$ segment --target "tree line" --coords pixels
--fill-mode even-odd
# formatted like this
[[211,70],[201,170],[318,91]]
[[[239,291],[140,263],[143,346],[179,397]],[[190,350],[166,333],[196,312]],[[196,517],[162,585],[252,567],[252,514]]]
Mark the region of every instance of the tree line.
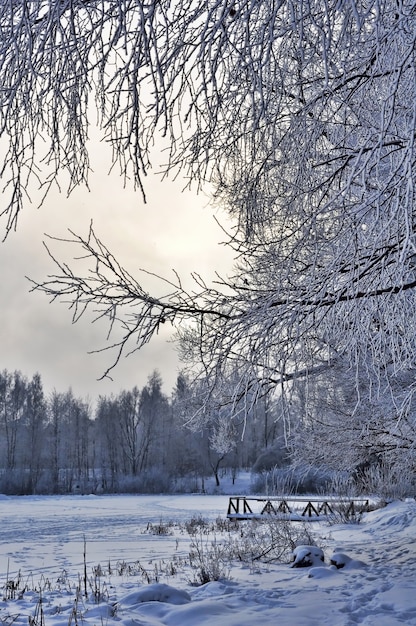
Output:
[[240,468],[252,467],[263,450],[281,441],[282,429],[266,402],[257,406],[248,428],[243,421],[233,423],[232,429],[220,413],[203,422],[188,423],[198,401],[186,376],[180,373],[170,397],[163,392],[163,380],[157,370],[150,374],[144,387],[125,390],[116,395],[100,396],[94,409],[89,402],[74,395],[71,389],[64,392],[54,390],[49,394],[45,394],[40,373],[36,373],[30,379],[19,371],[10,372],[6,370],[0,372],[0,492],[8,494],[64,493],[167,492],[175,490],[203,491],[206,478],[212,476],[219,487],[223,470],[228,470],[235,476]]
[[[155,493],[204,491],[208,477],[219,489],[225,472],[235,480],[241,470],[252,471],[253,491],[266,492],[287,490],[308,491],[325,488],[333,480],[353,481],[355,488],[387,493],[399,490],[401,494],[413,493],[416,487],[416,441],[414,425],[415,405],[409,404],[407,415],[397,420],[397,407],[389,389],[375,393],[362,376],[359,390],[350,368],[340,360],[331,367],[293,381],[289,393],[250,398],[250,391],[241,397],[237,406],[225,388],[206,405],[204,382],[180,372],[170,395],[164,393],[162,376],[156,370],[150,374],[144,387],[134,387],[114,395],[99,397],[94,408],[87,400],[75,396],[71,389],[45,394],[40,373],[28,378],[19,371],[0,371],[0,492],[8,494],[109,493]],[[396,381],[403,395],[412,381],[410,373]],[[228,388],[233,389],[234,382],[231,376]]]

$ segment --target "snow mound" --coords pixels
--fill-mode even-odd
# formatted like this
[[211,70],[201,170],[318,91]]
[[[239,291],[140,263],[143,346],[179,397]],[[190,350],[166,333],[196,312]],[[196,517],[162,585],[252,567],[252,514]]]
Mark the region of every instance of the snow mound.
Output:
[[310,569],[308,573],[308,577],[318,579],[328,578],[338,574],[337,568],[332,566],[326,567],[328,566],[315,566]]
[[123,608],[130,607],[141,603],[150,602],[158,602],[178,605],[185,604],[191,601],[191,596],[185,591],[177,589],[166,584],[156,583],[144,587],[123,597],[119,603]]
[[291,567],[306,567],[320,565],[324,562],[324,555],[323,550],[316,546],[304,545],[298,545],[293,551],[293,555],[294,559]]
[[365,521],[367,524],[371,525],[371,532],[375,532],[377,529],[384,528],[389,528],[395,531],[403,530],[412,527],[416,532],[416,501],[408,499],[407,501],[397,501],[390,503],[385,507],[366,514]]
[[367,564],[359,560],[355,560],[345,554],[341,552],[336,552],[330,559],[331,564],[338,569],[359,569],[366,568]]
[[222,582],[223,581],[212,581],[205,584],[197,587],[193,590],[192,594],[192,598],[196,598],[200,599],[207,598],[207,599],[214,596],[224,596],[232,593],[234,586],[230,580]]

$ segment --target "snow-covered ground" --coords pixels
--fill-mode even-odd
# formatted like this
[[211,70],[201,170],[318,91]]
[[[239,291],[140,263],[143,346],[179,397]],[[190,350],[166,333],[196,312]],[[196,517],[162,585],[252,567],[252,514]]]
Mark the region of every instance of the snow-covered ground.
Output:
[[[230,578],[196,587],[191,585],[188,563],[190,536],[176,528],[171,535],[157,535],[150,533],[147,525],[164,526],[170,521],[184,521],[199,516],[213,520],[226,514],[228,496],[76,496],[59,497],[0,497],[0,585],[2,589],[0,624],[29,624],[33,626],[104,626],[200,626],[250,626],[254,624],[292,626],[354,626],[393,626],[397,624],[416,625],[416,503],[412,501],[390,503],[386,508],[365,514],[361,524],[331,526],[315,522],[311,527],[325,556],[324,565],[318,558],[316,567],[296,569],[287,564],[233,564],[229,572]],[[84,560],[87,564],[88,598],[84,597]],[[338,552],[337,562],[346,566],[341,569],[330,565],[330,557]],[[96,575],[100,563],[102,576]]]

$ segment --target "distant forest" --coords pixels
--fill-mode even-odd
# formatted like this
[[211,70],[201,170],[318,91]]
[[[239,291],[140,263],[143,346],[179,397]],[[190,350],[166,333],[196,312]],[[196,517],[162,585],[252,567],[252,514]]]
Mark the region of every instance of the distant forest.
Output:
[[355,400],[350,376],[339,367],[307,381],[294,381],[291,397],[267,395],[254,401],[248,392],[236,407],[224,394],[207,406],[204,397],[204,381],[191,381],[182,372],[178,375],[174,389],[168,397],[163,390],[163,381],[157,370],[150,374],[144,387],[121,391],[118,395],[100,396],[94,407],[84,399],[75,397],[72,391],[45,393],[39,372],[29,379],[19,371],[0,371],[0,493],[9,495],[86,493],[173,493],[204,492],[213,487],[221,493],[223,478],[235,480],[241,470],[252,472],[251,492],[270,494],[333,491],[339,493],[376,493],[385,497],[399,497],[415,493],[414,437],[407,422],[402,422],[400,432],[392,415],[390,433],[386,428],[390,398],[381,398],[379,410],[385,415],[382,424],[377,421],[378,412],[370,405],[365,415],[368,428],[363,430],[363,414],[353,411]]
[[214,477],[219,488],[225,471],[235,477],[241,468],[262,469],[266,456],[266,465],[273,467],[289,463],[282,435],[283,427],[266,401],[258,403],[248,420],[225,420],[189,421],[191,407],[190,390],[186,377],[180,374],[170,398],[163,391],[163,380],[157,371],[152,373],[144,387],[123,391],[115,396],[100,396],[94,409],[87,401],[73,395],[72,391],[44,393],[41,376],[37,372],[30,380],[19,371],[11,372],[0,371],[0,491],[5,494],[116,493],[126,492],[153,493],[181,491],[204,491],[205,479]]

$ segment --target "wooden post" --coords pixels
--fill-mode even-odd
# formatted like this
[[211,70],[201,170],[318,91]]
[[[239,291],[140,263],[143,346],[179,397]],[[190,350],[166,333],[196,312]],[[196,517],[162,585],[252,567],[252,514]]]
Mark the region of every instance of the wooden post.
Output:
[[269,499],[261,511],[261,515],[265,514],[276,514],[276,511]]
[[279,505],[278,507],[278,511],[282,513],[286,513],[290,514],[291,512],[291,511],[286,501],[284,500],[282,500]]
[[[227,515],[229,515],[233,513],[238,514],[239,512],[239,502],[240,498],[238,497],[235,498],[231,497],[229,499],[229,504],[228,508]],[[235,499],[236,503],[235,505],[234,501]]]
[[321,513],[326,514],[333,513],[332,507],[330,505],[327,501],[324,501],[323,503],[319,505],[318,510],[319,514]]
[[244,513],[248,513],[252,514],[252,511],[246,499],[247,498],[243,498],[243,511]]
[[308,515],[308,517],[312,517],[314,515],[319,516],[319,514],[317,510],[312,503],[312,502],[309,501],[306,506],[303,512],[302,511],[302,516],[304,516]]

